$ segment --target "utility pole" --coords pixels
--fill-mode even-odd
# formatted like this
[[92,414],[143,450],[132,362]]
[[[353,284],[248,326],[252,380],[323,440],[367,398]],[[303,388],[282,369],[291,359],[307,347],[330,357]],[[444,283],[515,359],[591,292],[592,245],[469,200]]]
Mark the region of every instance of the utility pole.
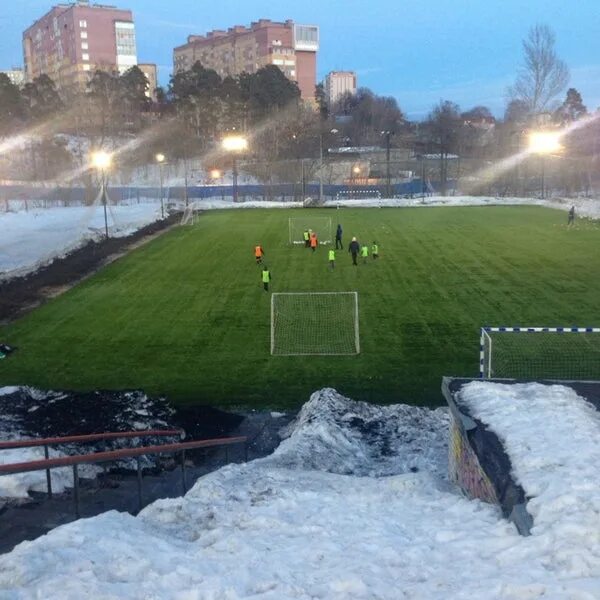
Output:
[[323,135],[324,134],[320,133],[319,138],[319,155],[320,159],[319,164],[319,204],[322,204],[323,198],[323,176],[322,172],[323,168]]

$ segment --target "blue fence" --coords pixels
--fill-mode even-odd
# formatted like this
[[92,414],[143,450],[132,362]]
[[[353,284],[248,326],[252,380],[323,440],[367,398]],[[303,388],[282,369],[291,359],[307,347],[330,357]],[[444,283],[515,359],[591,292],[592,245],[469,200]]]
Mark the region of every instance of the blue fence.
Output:
[[[97,195],[99,190],[81,187],[55,187],[49,188],[20,185],[0,185],[0,200],[47,200],[64,205],[90,203]],[[239,199],[276,200],[300,200],[307,197],[319,198],[319,185],[312,183],[305,185],[303,192],[301,184],[246,184],[237,186]],[[387,195],[386,185],[323,185],[323,194],[326,199],[373,197],[378,195],[384,199]],[[108,194],[113,202],[135,203],[147,198],[160,199],[160,187],[108,186]],[[231,199],[233,195],[233,185],[213,186],[191,186],[187,188],[187,199]],[[390,186],[391,196],[398,197],[406,197],[417,196],[425,192],[429,194],[439,187],[434,183],[424,184],[419,178],[409,182],[397,183]],[[164,187],[164,197],[168,200],[184,200],[186,193],[184,186]],[[453,190],[453,182],[449,182],[449,192]]]

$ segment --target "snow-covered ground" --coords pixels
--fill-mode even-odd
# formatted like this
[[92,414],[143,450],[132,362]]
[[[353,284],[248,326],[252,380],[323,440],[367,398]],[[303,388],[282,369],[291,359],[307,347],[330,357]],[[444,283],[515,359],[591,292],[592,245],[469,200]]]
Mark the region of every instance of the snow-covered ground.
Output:
[[513,394],[503,386],[479,383],[470,391],[474,409],[507,442],[517,478],[535,498],[529,502],[539,520],[529,537],[521,537],[496,507],[462,497],[445,478],[448,411],[403,406],[377,407],[347,400],[328,388],[314,394],[286,433],[287,438],[272,456],[246,464],[230,465],[201,479],[184,498],[155,502],[137,517],[113,511],[61,527],[0,557],[0,598],[104,598],[219,599],[260,598],[277,600],[327,598],[518,599],[549,598],[597,599],[600,588],[600,505],[598,501],[598,417],[572,391],[558,386],[521,388]]
[[[67,254],[92,239],[100,239],[104,234],[104,214],[102,206],[94,205],[87,207],[69,207],[0,213],[0,280],[23,275],[51,262],[56,258]],[[129,206],[110,206],[107,215],[109,234],[113,237],[127,236],[142,227],[160,219],[160,207],[155,203],[145,203]]]

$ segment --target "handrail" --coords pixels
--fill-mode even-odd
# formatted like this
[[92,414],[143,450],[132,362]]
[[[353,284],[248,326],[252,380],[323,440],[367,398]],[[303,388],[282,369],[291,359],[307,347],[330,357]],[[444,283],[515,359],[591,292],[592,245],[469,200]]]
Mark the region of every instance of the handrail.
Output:
[[117,432],[108,432],[102,433],[71,436],[64,436],[48,438],[38,438],[26,440],[0,441],[0,450],[43,446],[48,445],[58,445],[68,443],[82,443],[103,440],[123,438],[132,438],[168,436],[181,436],[184,430],[178,429],[172,429],[170,430],[152,430]]
[[0,475],[12,474],[84,464],[91,464],[114,461],[126,458],[137,457],[149,454],[158,454],[166,452],[176,452],[185,450],[243,443],[248,439],[244,436],[239,437],[221,438],[150,446],[146,446],[78,455],[17,463],[4,464],[0,465]]
[[[78,464],[92,464],[136,457],[137,461],[138,500],[139,510],[143,508],[142,483],[142,469],[139,457],[144,455],[181,452],[182,487],[184,495],[187,491],[185,451],[193,449],[220,446],[225,446],[227,460],[227,446],[241,443],[246,444],[247,436],[237,436],[239,437],[221,438],[148,446],[62,457],[49,459],[47,455],[47,446],[45,446],[46,454],[46,459],[26,462],[0,465],[0,476],[42,470],[46,470],[48,489],[48,496],[52,497],[50,469],[69,466],[73,468],[74,497],[76,518],[79,518],[79,487]],[[247,461],[247,445],[245,451],[245,458]]]

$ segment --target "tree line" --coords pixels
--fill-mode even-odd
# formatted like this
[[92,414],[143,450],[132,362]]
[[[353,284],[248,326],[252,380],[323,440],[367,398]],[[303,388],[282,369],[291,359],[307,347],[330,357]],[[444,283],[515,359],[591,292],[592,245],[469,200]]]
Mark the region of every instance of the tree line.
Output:
[[[158,151],[175,160],[204,156],[207,168],[228,166],[229,157],[219,151],[219,140],[230,132],[243,133],[252,137],[245,168],[262,181],[284,180],[298,176],[299,160],[303,177],[310,178],[320,164],[320,156],[333,146],[366,146],[404,148],[418,157],[436,157],[435,172],[431,174],[445,190],[448,180],[457,177],[455,157],[483,161],[496,161],[522,150],[524,133],[533,127],[559,127],[583,118],[588,112],[578,91],[570,87],[563,102],[556,100],[568,85],[569,70],[556,54],[554,34],[547,26],[535,25],[523,42],[523,65],[507,94],[507,105],[503,119],[496,119],[485,105],[464,110],[450,100],[440,100],[421,123],[408,121],[395,98],[378,95],[365,87],[341,97],[332,107],[327,104],[322,84],[317,86],[313,105],[302,102],[297,84],[287,79],[279,68],[269,64],[254,73],[225,77],[197,62],[190,69],[173,74],[166,89],[157,88],[154,102],[148,97],[148,80],[137,66],[122,74],[95,71],[82,91],[60,93],[52,80],[45,74],[19,89],[0,73],[0,136],[5,137],[26,131],[35,132],[27,150],[29,169],[19,169],[35,178],[45,179],[68,168],[67,141],[53,134],[70,134],[97,147],[127,135],[145,140],[120,158],[120,165],[133,167],[151,162]],[[571,158],[594,154],[595,125],[565,139]]]

